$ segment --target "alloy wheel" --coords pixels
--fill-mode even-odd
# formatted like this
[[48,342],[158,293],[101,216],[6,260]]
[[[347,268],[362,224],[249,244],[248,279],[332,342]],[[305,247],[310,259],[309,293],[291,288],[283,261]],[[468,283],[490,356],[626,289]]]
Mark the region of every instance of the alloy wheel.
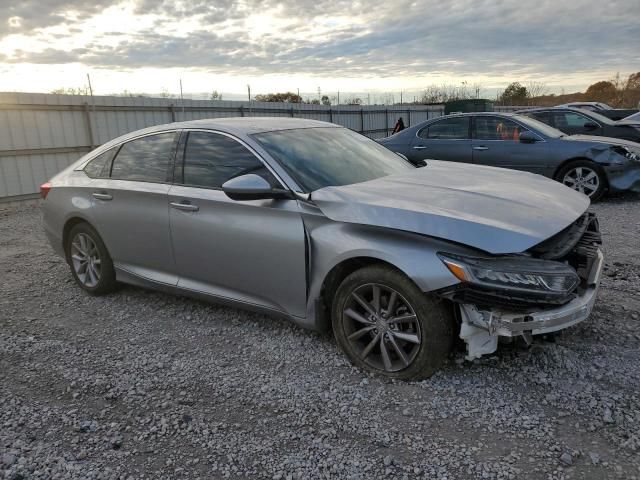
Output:
[[600,184],[600,179],[598,173],[589,167],[582,166],[571,169],[564,176],[562,183],[567,186],[590,197],[594,195],[598,191]]
[[360,286],[353,290],[343,306],[343,324],[346,338],[354,352],[369,366],[387,372],[397,372],[410,366],[420,350],[422,336],[419,323],[413,307],[399,292],[387,286],[373,283]]
[[101,260],[99,251],[97,246],[90,236],[84,233],[78,233],[73,239],[71,245],[71,259],[74,270],[78,278],[83,285],[90,288],[96,287],[100,281],[101,275]]

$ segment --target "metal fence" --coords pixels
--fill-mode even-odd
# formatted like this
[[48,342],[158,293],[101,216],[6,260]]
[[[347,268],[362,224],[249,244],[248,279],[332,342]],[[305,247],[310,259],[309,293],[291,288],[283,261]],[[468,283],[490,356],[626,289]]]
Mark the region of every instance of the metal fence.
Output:
[[0,93],[0,202],[32,198],[41,184],[90,150],[120,135],[149,126],[192,119],[246,116],[279,116],[314,119],[339,124],[374,138],[387,136],[400,116],[408,126],[445,114],[443,106],[331,106],[299,104],[226,101],[184,100],[138,97],[93,97],[69,95],[14,93]]

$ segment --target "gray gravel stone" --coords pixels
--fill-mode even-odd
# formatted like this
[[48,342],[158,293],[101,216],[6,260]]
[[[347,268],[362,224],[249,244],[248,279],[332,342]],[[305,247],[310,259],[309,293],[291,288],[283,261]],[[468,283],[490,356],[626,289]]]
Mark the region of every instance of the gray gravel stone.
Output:
[[[640,311],[640,204],[637,197],[617,197],[592,206],[599,215],[607,251],[607,265],[618,273],[605,277],[591,319],[551,338],[536,338],[531,349],[516,343],[502,345],[493,356],[468,363],[461,352],[453,352],[450,363],[428,381],[409,383],[391,381],[357,371],[339,352],[330,336],[306,332],[280,319],[127,286],[108,296],[87,296],[74,285],[63,260],[55,257],[45,241],[37,210],[23,207],[0,210],[0,478],[117,479],[209,478],[352,479],[386,478],[469,479],[639,478],[640,424],[640,356],[638,325],[631,313]],[[560,458],[571,459],[571,469]],[[583,460],[579,452],[592,452]]]

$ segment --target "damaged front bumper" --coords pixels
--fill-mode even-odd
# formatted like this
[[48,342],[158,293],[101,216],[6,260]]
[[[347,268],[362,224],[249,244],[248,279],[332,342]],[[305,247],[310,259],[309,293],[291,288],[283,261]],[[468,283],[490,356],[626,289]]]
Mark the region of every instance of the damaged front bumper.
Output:
[[486,354],[492,353],[497,349],[498,337],[515,337],[522,336],[525,340],[530,341],[531,336],[553,332],[572,326],[586,319],[589,315],[594,305],[604,264],[604,259],[602,251],[598,249],[586,283],[586,287],[579,296],[561,307],[539,311],[527,312],[514,312],[498,308],[486,309],[480,309],[472,304],[460,304],[461,324],[460,336],[467,344],[467,359],[472,360]]

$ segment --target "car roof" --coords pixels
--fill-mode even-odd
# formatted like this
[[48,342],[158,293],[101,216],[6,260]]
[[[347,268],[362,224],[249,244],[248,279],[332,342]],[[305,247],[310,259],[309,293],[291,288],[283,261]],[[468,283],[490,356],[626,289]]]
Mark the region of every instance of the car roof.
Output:
[[226,118],[215,118],[194,120],[157,125],[134,131],[113,139],[105,145],[116,144],[140,136],[167,131],[186,129],[201,129],[214,130],[241,137],[257,133],[272,131],[323,127],[328,128],[343,128],[336,124],[314,120],[284,117],[230,117]]
[[481,115],[501,116],[510,117],[519,116],[519,113],[515,112],[462,112],[460,113],[454,113],[446,115],[439,117],[434,117],[433,119],[429,119],[429,121],[434,120],[452,117],[476,116]]
[[320,121],[307,119],[283,117],[230,117],[228,118],[217,118],[193,120],[180,122],[176,122],[155,127],[159,130],[174,129],[188,129],[192,128],[201,129],[212,129],[236,134],[240,133],[248,135],[270,131],[307,128],[328,127],[335,127],[339,128],[339,126],[331,123]]
[[583,102],[570,102],[563,104],[557,106],[563,106],[582,105],[587,105],[592,106],[605,105],[605,104],[601,102],[590,101],[587,101]]
[[552,106],[548,107],[534,107],[526,109],[519,110],[515,113],[525,113],[538,111],[559,110],[565,110],[572,111],[583,114],[586,112],[589,113],[593,113],[592,111],[578,108],[577,107],[563,106]]

